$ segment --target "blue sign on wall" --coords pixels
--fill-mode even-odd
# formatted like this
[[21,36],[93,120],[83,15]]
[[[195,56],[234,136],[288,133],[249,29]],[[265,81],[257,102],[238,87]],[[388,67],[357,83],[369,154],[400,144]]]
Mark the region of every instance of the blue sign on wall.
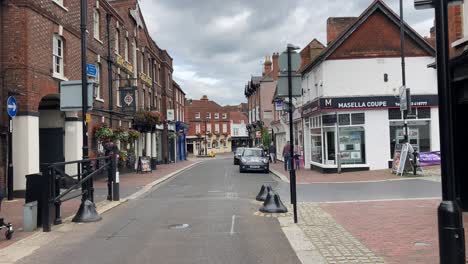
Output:
[[11,117],[15,117],[17,115],[18,109],[17,102],[15,98],[10,96],[7,101],[7,111],[9,116]]
[[96,78],[97,76],[97,69],[96,65],[92,64],[87,64],[86,69],[87,74],[88,76]]

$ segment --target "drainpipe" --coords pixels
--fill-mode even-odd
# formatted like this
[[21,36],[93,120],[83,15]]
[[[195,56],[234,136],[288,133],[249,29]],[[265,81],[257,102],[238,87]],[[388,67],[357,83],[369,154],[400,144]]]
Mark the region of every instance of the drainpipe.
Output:
[[108,64],[108,83],[109,103],[109,112],[110,126],[112,129],[113,123],[112,115],[113,107],[113,98],[112,87],[113,83],[112,68],[113,64],[111,47],[111,43],[110,26],[112,15],[108,13],[109,14],[106,14],[107,29],[108,47],[108,56],[107,60]]

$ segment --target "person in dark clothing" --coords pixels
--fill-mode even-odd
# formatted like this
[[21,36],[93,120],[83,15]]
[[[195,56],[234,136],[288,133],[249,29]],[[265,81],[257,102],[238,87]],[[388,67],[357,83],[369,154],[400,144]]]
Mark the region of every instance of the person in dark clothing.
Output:
[[276,147],[274,143],[271,143],[271,144],[269,148],[270,161],[273,163],[276,163]]
[[289,170],[290,166],[290,143],[288,140],[287,142],[283,149],[282,154],[282,155],[284,159],[284,168],[287,172]]

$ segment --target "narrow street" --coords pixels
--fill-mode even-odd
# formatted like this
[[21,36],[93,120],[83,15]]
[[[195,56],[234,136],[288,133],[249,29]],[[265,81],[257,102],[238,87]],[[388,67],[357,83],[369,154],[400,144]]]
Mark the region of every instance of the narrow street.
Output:
[[262,183],[269,183],[274,187],[278,184],[272,175],[244,173],[239,175],[237,166],[232,165],[232,159],[220,159],[203,162],[151,191],[140,199],[129,202],[103,215],[103,220],[96,224],[73,225],[73,231],[45,246],[32,255],[19,261],[19,263],[47,263],[51,264],[72,263],[196,263],[300,263],[275,218],[269,218],[254,215],[260,205],[253,201]]

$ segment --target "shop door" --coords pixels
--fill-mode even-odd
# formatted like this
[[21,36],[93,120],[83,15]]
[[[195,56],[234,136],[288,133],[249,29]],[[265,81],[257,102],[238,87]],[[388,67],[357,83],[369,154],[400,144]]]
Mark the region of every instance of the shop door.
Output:
[[63,162],[65,161],[64,154],[64,130],[61,128],[48,128],[46,129],[40,129],[39,133],[40,133],[39,137],[40,149],[40,163],[48,163]]
[[329,131],[324,133],[326,142],[325,143],[326,148],[325,151],[326,163],[329,164],[335,164],[335,132],[333,131]]

